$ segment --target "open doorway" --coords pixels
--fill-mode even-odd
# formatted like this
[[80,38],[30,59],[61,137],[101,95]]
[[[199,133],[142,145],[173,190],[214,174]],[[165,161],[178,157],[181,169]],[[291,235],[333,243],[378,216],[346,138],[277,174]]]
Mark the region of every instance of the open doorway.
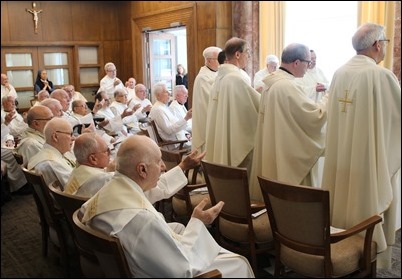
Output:
[[183,26],[173,28],[148,31],[150,30],[144,31],[143,35],[144,41],[144,65],[146,66],[144,70],[144,81],[148,91],[148,96],[152,103],[154,103],[153,96],[151,96],[151,89],[155,83],[162,81],[166,84],[170,94],[175,84],[176,68],[177,64],[182,64],[187,70],[187,44],[186,27]]

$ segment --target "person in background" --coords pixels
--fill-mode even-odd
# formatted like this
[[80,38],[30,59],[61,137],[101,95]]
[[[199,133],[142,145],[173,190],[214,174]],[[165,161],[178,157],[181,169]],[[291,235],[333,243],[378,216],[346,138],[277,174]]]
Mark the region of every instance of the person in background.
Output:
[[135,105],[139,104],[141,105],[135,112],[135,114],[140,122],[147,122],[148,120],[148,115],[152,107],[152,105],[151,101],[147,98],[146,99],[147,93],[147,91],[146,86],[140,83],[135,86],[135,95],[132,99],[128,106],[129,106],[130,109],[133,109]]
[[55,89],[53,85],[53,82],[48,79],[47,75],[47,71],[44,69],[40,69],[39,71],[38,69],[37,77],[34,86],[34,90],[36,96],[40,90],[47,90],[50,94]]
[[1,74],[1,99],[6,96],[13,96],[17,101],[18,95],[17,97],[17,93],[13,85],[10,84],[8,80],[8,76],[6,74],[2,73]]
[[[184,105],[187,101],[188,97],[188,91],[185,87],[184,85],[177,85],[174,87],[173,94],[174,100],[170,103],[169,108],[174,116],[175,116],[179,119],[184,118],[186,115],[188,111]],[[187,121],[186,131],[188,132],[188,138],[191,138],[192,128],[192,118]]]
[[206,228],[205,224],[211,224],[218,215],[224,205],[222,201],[208,210],[203,210],[207,202],[207,199],[202,200],[194,210],[191,218],[181,234],[175,233],[144,194],[155,187],[161,175],[166,169],[161,157],[161,150],[153,140],[145,136],[130,136],[122,144],[117,154],[116,161],[116,171],[111,180],[81,207],[82,219],[83,223],[108,235],[115,235],[120,241],[133,277],[147,277],[190,278],[204,272],[215,268],[219,269],[224,277],[254,277],[253,272],[246,258],[226,250],[219,246]]
[[100,83],[100,87],[98,91],[99,92],[103,91],[106,92],[111,102],[114,100],[114,92],[118,89],[122,89],[126,88],[122,81],[118,78],[117,77],[117,70],[115,64],[111,62],[109,62],[105,64],[104,68],[106,75],[101,79]]
[[264,84],[262,80],[269,74],[276,71],[279,67],[279,60],[277,56],[272,54],[267,56],[265,60],[266,66],[255,74],[253,83],[253,87],[259,92],[261,93],[263,90]]
[[40,105],[43,100],[50,98],[50,95],[48,91],[46,90],[42,90],[38,92],[37,96],[37,100],[33,106],[35,106]]
[[296,82],[301,85],[303,89],[307,96],[316,102],[319,102],[326,91],[329,87],[329,81],[325,76],[322,70],[316,66],[316,54],[314,50],[310,50],[311,56],[311,63],[306,73],[303,78],[296,79]]
[[199,72],[195,79],[194,83],[193,92],[193,107],[196,108],[193,112],[192,124],[194,128],[192,132],[192,150],[199,148],[205,151],[206,124],[206,119],[209,97],[213,82],[214,82],[217,75],[217,71],[219,66],[218,55],[222,51],[220,47],[213,46],[205,48],[202,54],[204,58],[204,66],[201,67]]
[[[176,77],[175,85],[184,85],[188,90],[188,76],[186,70],[182,64],[178,64],[176,67],[176,72],[177,70]],[[186,101],[185,106],[188,110],[188,104]]]
[[135,78],[131,77],[132,78],[129,78],[127,82],[126,88],[128,95],[127,94],[128,101],[129,101],[134,98],[135,98],[136,94],[135,90],[136,82]]
[[377,244],[377,267],[382,268],[389,268],[391,255],[389,245],[393,245],[395,241],[395,232],[401,225],[400,205],[401,199],[401,182],[400,178],[401,158],[401,88],[397,77],[389,70],[379,65],[386,55],[387,45],[389,41],[386,37],[384,26],[372,23],[366,23],[359,27],[352,38],[352,44],[357,54],[335,72],[330,87],[325,160],[322,184],[322,188],[330,191],[331,218],[332,226],[346,229],[374,215],[382,215],[383,223],[375,225],[373,239]]
[[70,105],[68,111],[72,111],[72,102],[76,100],[81,100],[85,102],[85,103],[89,102],[87,100],[80,92],[76,91],[75,92],[75,87],[72,85],[67,85],[63,87],[63,90],[66,91],[69,96],[70,100]]

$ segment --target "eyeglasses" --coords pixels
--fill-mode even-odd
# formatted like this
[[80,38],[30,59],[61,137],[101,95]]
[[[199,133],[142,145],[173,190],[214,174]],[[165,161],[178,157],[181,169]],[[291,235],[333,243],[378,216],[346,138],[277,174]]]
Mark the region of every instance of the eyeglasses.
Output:
[[52,117],[48,118],[42,119],[35,119],[33,120],[42,121],[49,121],[54,118]]
[[60,133],[64,134],[69,135],[72,137],[73,136],[73,132],[68,132],[60,131],[56,131],[56,133]]
[[376,41],[375,41],[372,46],[373,46],[378,42],[385,42],[386,44],[390,42],[390,39],[381,39]]
[[311,60],[309,61],[310,60],[297,59],[303,62],[306,62],[308,66],[310,66],[312,62]]
[[107,148],[107,150],[99,152],[91,153],[92,154],[107,153],[109,156],[111,153],[111,149],[109,148]]

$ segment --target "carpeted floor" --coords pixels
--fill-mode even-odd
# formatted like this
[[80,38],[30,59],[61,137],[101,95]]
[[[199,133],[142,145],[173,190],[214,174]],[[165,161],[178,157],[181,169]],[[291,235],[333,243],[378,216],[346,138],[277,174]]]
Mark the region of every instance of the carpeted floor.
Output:
[[[35,203],[32,196],[13,196],[13,200],[1,207],[1,278],[63,278],[62,268],[59,262],[58,254],[56,248],[50,243],[48,256],[44,258],[41,253],[41,232],[39,222],[39,218],[36,209]],[[401,278],[401,248],[400,229],[397,234],[397,242],[393,248],[392,268],[386,270],[378,269],[377,278]],[[270,271],[269,262],[266,257],[259,259],[259,264],[261,268],[256,276],[260,278],[268,278],[273,276],[267,271]],[[297,278],[301,276],[290,272],[287,277],[293,278]]]

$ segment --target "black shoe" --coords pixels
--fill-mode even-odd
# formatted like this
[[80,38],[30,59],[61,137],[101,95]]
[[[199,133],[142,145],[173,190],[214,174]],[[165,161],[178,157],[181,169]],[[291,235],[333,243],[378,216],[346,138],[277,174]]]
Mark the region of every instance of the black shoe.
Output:
[[17,195],[29,195],[33,193],[33,190],[31,184],[27,183],[25,185],[16,191],[14,192],[12,192],[12,194]]

